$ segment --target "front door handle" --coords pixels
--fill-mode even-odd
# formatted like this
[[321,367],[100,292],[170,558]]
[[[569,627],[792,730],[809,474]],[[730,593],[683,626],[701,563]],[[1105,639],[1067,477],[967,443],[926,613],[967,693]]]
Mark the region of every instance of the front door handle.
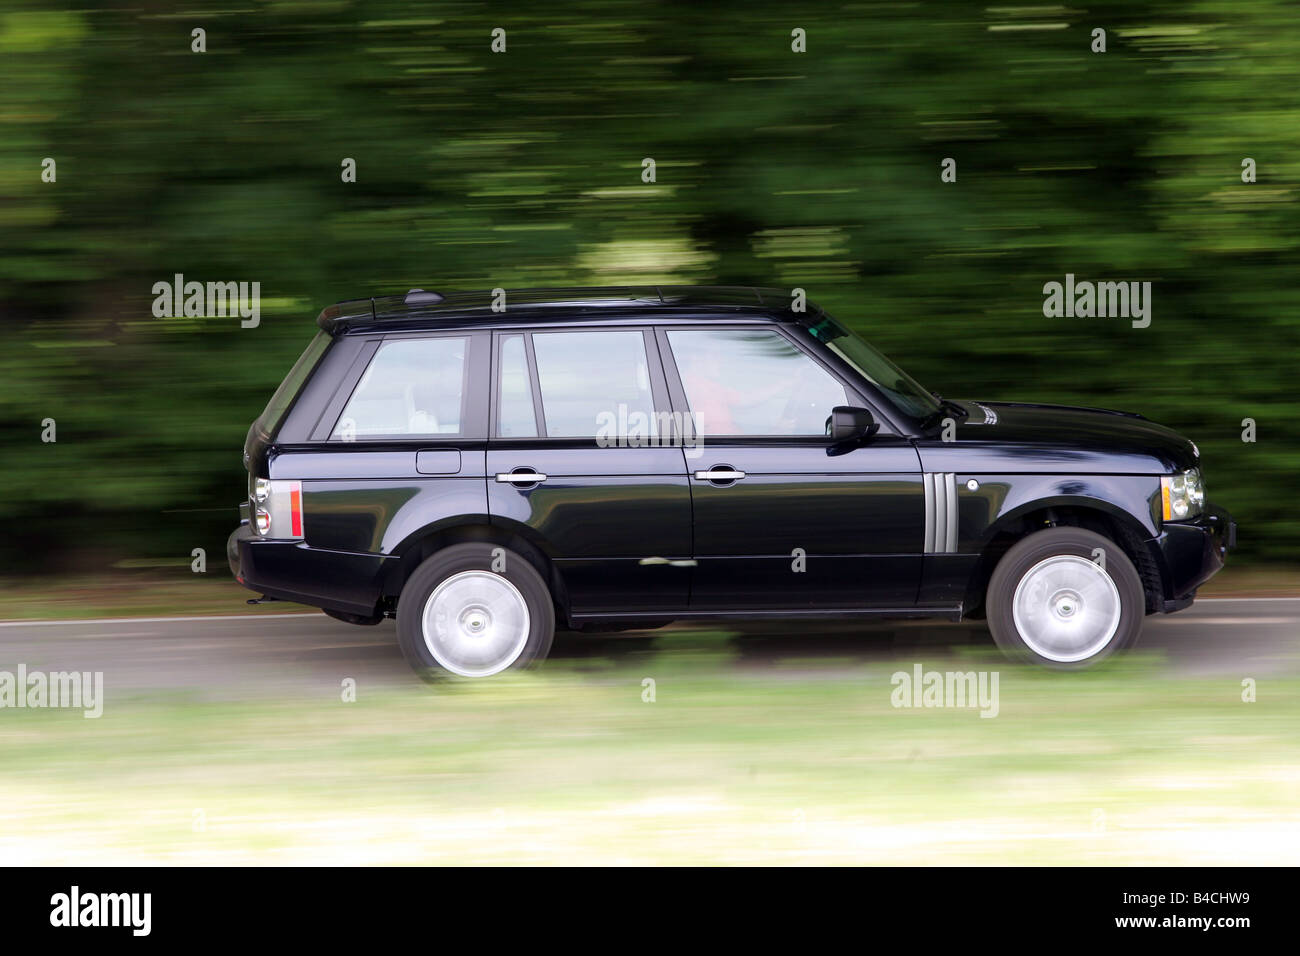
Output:
[[498,473],[495,477],[497,482],[520,484],[530,484],[544,482],[549,477],[545,474],[530,470],[516,469],[508,473]]
[[698,480],[719,481],[734,481],[743,479],[747,476],[745,472],[722,466],[716,466],[709,471],[695,471],[694,476]]

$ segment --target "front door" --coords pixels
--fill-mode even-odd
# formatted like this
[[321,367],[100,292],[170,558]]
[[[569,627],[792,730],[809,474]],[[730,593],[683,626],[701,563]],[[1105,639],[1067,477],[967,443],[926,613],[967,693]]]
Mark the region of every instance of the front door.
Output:
[[693,610],[904,608],[915,605],[920,573],[925,511],[919,456],[907,438],[881,433],[850,449],[832,446],[825,434],[833,407],[865,402],[783,329],[767,327],[672,328],[659,333],[675,405],[692,413],[698,439],[687,452],[694,520]]

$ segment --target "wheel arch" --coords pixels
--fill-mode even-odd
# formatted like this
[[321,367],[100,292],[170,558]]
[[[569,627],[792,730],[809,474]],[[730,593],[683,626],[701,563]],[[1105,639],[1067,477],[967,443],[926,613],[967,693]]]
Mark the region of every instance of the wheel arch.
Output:
[[998,517],[985,531],[978,544],[979,557],[968,581],[964,603],[970,617],[982,617],[986,592],[994,570],[1001,559],[1014,544],[1037,531],[1056,526],[1074,526],[1093,531],[1114,542],[1133,564],[1142,582],[1147,614],[1158,610],[1164,598],[1164,582],[1159,562],[1150,544],[1153,529],[1149,529],[1132,512],[1110,500],[1092,495],[1062,494],[1028,501]]
[[514,522],[490,523],[485,516],[453,524],[440,523],[429,525],[409,535],[393,552],[397,560],[391,561],[383,582],[383,603],[387,612],[394,610],[397,598],[413,571],[429,557],[450,546],[463,543],[481,543],[505,548],[519,554],[537,570],[550,589],[557,613],[567,617],[568,593],[549,546],[531,528]]

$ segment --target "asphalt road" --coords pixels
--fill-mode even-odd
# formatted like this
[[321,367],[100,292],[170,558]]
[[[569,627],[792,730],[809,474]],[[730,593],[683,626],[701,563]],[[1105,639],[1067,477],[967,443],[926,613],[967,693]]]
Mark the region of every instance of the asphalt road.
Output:
[[[15,671],[20,663],[30,671],[102,671],[115,692],[174,689],[227,699],[287,688],[335,692],[345,676],[362,683],[409,684],[415,680],[398,651],[393,621],[370,627],[347,625],[317,613],[190,618],[140,618],[53,622],[0,622],[0,670]],[[1204,599],[1181,613],[1148,617],[1138,650],[1174,676],[1250,676],[1300,672],[1300,598]],[[992,645],[986,630],[977,624],[941,624],[925,622],[791,624],[778,622],[743,626],[702,625],[729,635],[712,638],[726,652],[719,667],[787,669],[804,673],[836,669],[846,664],[941,658],[967,645]],[[683,625],[668,630],[612,636],[557,635],[551,659],[598,663],[648,661],[665,642],[655,637],[683,634]]]

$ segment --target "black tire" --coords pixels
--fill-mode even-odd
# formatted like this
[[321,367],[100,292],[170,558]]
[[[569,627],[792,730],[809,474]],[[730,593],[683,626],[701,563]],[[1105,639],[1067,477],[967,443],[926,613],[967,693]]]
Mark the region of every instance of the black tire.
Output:
[[[399,597],[396,616],[399,645],[406,660],[421,677],[430,680],[451,676],[471,677],[490,676],[505,670],[525,668],[545,658],[550,650],[555,628],[554,607],[549,589],[539,572],[520,554],[488,543],[465,543],[448,547],[427,558],[408,578]],[[438,645],[437,640],[427,641],[424,631],[425,608],[439,585],[464,572],[493,575],[505,580],[522,599],[528,614],[527,636],[520,651],[508,664],[488,673],[469,673],[467,668],[458,669],[449,657],[440,662],[431,645]]]
[[[1132,646],[1138,638],[1145,614],[1145,596],[1141,581],[1129,558],[1115,542],[1099,534],[1081,528],[1060,526],[1033,533],[1012,546],[999,562],[991,578],[986,598],[987,622],[996,644],[1010,657],[1060,669],[1075,669],[1090,666]],[[1048,568],[1053,566],[1065,576],[1076,574],[1091,596],[1085,597],[1072,589],[1041,586],[1041,610],[1032,596],[1035,582],[1050,581]],[[1014,604],[1017,589],[1030,571],[1036,572],[1026,584],[1023,620],[1040,613],[1047,624],[1040,632],[1023,634],[1017,625]],[[1054,558],[1083,558],[1114,585],[1113,593],[1106,585],[1090,579],[1083,566],[1065,559],[1044,567],[1044,562]],[[1071,626],[1088,624],[1087,612],[1095,615],[1095,629],[1082,628],[1080,635],[1092,634],[1092,640],[1083,640],[1071,650],[1067,645]],[[1110,631],[1114,613],[1109,602],[1118,597],[1118,621]]]

